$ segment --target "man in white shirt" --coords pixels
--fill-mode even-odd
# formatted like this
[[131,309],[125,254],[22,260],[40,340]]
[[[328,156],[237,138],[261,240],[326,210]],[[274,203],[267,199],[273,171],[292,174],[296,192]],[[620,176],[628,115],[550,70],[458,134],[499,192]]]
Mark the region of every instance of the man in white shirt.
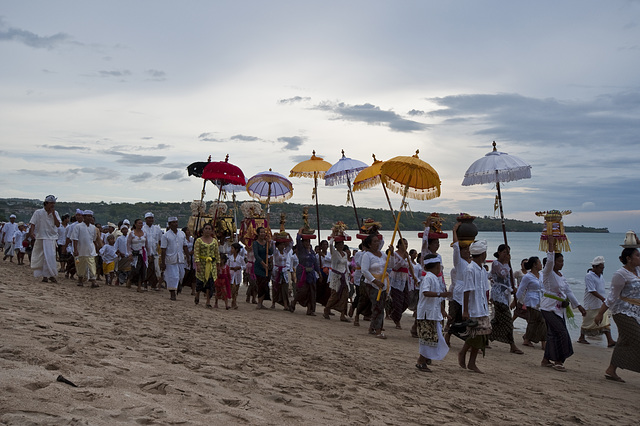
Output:
[[[467,338],[458,355],[459,366],[478,373],[482,373],[475,364],[479,350],[484,351],[488,343],[488,337],[491,332],[491,325],[489,314],[487,294],[488,286],[488,273],[483,266],[486,259],[487,241],[475,241],[470,247],[472,261],[464,272],[463,291],[463,309],[462,318],[471,322],[467,327]],[[466,352],[471,350],[468,364],[466,364]]]
[[600,324],[596,324],[594,320],[605,299],[605,283],[603,275],[605,260],[603,256],[597,256],[592,262],[592,266],[585,277],[585,291],[584,295],[583,306],[587,313],[583,318],[580,336],[577,343],[590,344],[584,336],[598,336],[602,333],[607,337],[608,347],[614,347],[616,343],[611,336],[609,315],[604,316],[603,320]]
[[178,228],[178,221],[177,217],[168,217],[169,230],[161,236],[161,256],[159,264],[160,270],[165,272],[165,280],[170,293],[170,299],[176,301],[176,291],[180,281],[184,276],[184,270],[181,266],[189,255],[186,237],[183,231]]
[[3,226],[1,236],[2,234],[2,239],[4,251],[4,255],[3,260],[10,258],[10,262],[13,262],[14,250],[15,252],[14,243],[14,236],[18,229],[18,225],[16,222],[16,215],[12,214],[10,216],[10,222],[8,222]]
[[160,290],[161,274],[161,270],[159,266],[158,248],[162,235],[162,231],[159,225],[154,224],[154,214],[148,211],[145,215],[145,223],[142,228],[146,234],[149,247],[151,252],[147,253],[148,260],[147,279],[146,277],[147,284],[157,291]]
[[83,286],[83,283],[87,277],[93,289],[97,287],[96,279],[96,258],[97,254],[96,247],[96,241],[100,238],[97,232],[95,225],[92,224],[93,220],[93,213],[90,209],[83,212],[83,222],[75,226],[73,231],[72,238],[74,253],[77,263],[78,286]]
[[131,260],[129,259],[129,255],[127,247],[128,226],[123,224],[120,228],[120,234],[117,238],[115,243],[116,253],[118,257],[116,271],[117,269],[116,277],[117,275],[116,285],[122,285],[126,284],[130,288],[129,277],[129,273],[131,269]]
[[34,271],[34,277],[43,277],[42,281],[56,283],[57,270],[56,257],[56,243],[58,236],[57,230],[61,223],[59,214],[55,210],[56,197],[52,195],[48,195],[43,204],[43,208],[35,211],[30,221],[29,235],[35,242],[31,257],[31,267]]

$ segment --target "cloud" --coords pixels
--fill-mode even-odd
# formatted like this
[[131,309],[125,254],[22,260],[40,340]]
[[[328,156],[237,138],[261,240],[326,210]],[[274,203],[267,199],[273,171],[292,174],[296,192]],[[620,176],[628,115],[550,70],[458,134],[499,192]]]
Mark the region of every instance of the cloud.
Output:
[[147,136],[145,137],[140,138],[143,140],[149,140],[153,139],[153,137]]
[[248,136],[239,134],[237,135],[231,136],[230,140],[244,141],[247,142],[257,141],[260,140],[258,137],[252,136]]
[[376,106],[368,103],[360,105],[350,105],[343,103],[339,103],[323,102],[312,109],[331,112],[335,114],[335,119],[349,121],[364,122],[371,125],[386,125],[390,130],[398,132],[411,132],[424,130],[427,126],[425,124],[410,120],[405,119],[396,113],[390,110],[383,110]]
[[41,147],[49,149],[58,150],[70,150],[87,151],[91,149],[87,147],[67,145],[41,145]]
[[100,70],[98,74],[102,77],[124,77],[132,75],[131,71],[127,70],[113,70],[109,71],[105,70]]
[[105,177],[119,177],[119,172],[103,167],[83,167],[81,168],[72,168],[65,170],[51,170],[29,169],[21,169],[17,170],[18,173],[26,175],[30,175],[42,178],[44,177],[57,178],[63,178],[68,181],[78,179],[79,176],[92,174],[96,176],[96,179],[101,179]]
[[154,176],[149,172],[143,172],[143,173],[136,175],[131,175],[129,179],[132,181],[137,183],[145,181],[150,179]]
[[0,29],[0,41],[12,41],[21,43],[27,46],[39,49],[52,49],[64,43],[70,42],[71,38],[67,33],[59,33],[49,36],[40,36],[32,32],[25,30],[11,27],[7,29]]
[[581,207],[584,210],[590,210],[595,208],[596,206],[597,205],[593,202],[589,201],[590,202],[584,202]]
[[107,154],[120,156],[120,159],[116,160],[117,162],[125,164],[136,165],[142,165],[155,164],[162,163],[166,158],[166,156],[142,155],[138,154],[134,154],[122,152],[114,149],[103,151]]
[[278,142],[284,142],[285,144],[286,145],[282,148],[285,150],[297,150],[307,139],[307,137],[303,136],[294,136],[290,137],[281,137],[277,138]]
[[306,97],[297,96],[290,98],[286,99],[282,99],[277,102],[280,104],[289,104],[306,101],[310,101],[311,99],[310,97]]
[[161,163],[163,164],[158,164],[159,168],[160,167],[175,169],[187,169],[185,168],[189,165],[186,163]]
[[166,79],[166,73],[163,71],[153,69],[149,69],[144,72],[145,74],[149,76],[148,81],[165,81]]
[[411,116],[423,116],[425,115],[425,111],[413,109],[406,113]]
[[183,180],[187,180],[185,171],[176,171],[178,170],[161,175],[161,179],[164,180],[179,180],[177,181]]
[[208,132],[204,133],[201,133],[198,137],[199,140],[205,142],[224,142],[224,140],[217,138],[214,137],[214,133]]
[[640,114],[640,92],[627,92],[602,95],[592,100],[582,101],[568,101],[551,98],[543,99],[527,97],[517,94],[480,94],[448,96],[428,99],[443,108],[428,112],[430,116],[444,119],[444,124],[458,124],[465,121],[471,125],[480,126],[480,130],[475,131],[475,135],[488,135],[489,139],[517,141],[522,144],[539,147],[546,146],[552,147],[563,146],[579,147],[608,145],[618,147],[637,147],[640,142],[640,122],[637,118]]

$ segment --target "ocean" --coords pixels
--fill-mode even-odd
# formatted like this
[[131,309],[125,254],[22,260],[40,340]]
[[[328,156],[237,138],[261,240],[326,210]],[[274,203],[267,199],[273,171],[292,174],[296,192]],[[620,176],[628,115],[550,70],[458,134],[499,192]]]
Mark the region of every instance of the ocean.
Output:
[[[608,292],[612,274],[622,266],[618,258],[621,253],[625,233],[576,233],[567,235],[571,243],[571,251],[564,253],[565,261],[562,272],[579,302],[582,302],[584,295],[584,279],[591,262],[597,256],[603,256],[605,260],[604,278],[607,285]],[[539,244],[540,232],[514,232],[507,234],[508,243],[511,249],[512,265],[514,270],[519,269],[521,260],[533,256],[537,256],[542,260],[547,254],[539,250]],[[450,282],[450,271],[453,266],[451,243],[451,231],[442,231],[448,233],[449,238],[441,240],[441,245],[438,252],[443,258],[445,278],[448,286]],[[493,254],[499,245],[504,242],[502,232],[479,232],[477,240],[485,239],[489,245],[487,260],[494,259]],[[403,237],[408,241],[409,249],[421,250],[421,240],[418,236],[418,231],[402,231]],[[570,333],[575,341],[579,335],[579,327],[581,323],[581,316],[576,310],[576,318],[577,329],[569,328]],[[346,244],[355,249],[360,242],[355,236],[355,232],[346,231],[354,239]],[[381,231],[387,247],[391,242],[393,231]],[[518,331],[523,332],[526,328],[526,322],[517,318],[515,325]],[[591,343],[606,346],[606,339],[590,339]],[[322,230],[321,237],[325,240],[330,234],[331,230]],[[612,320],[612,331],[614,340],[617,336],[617,331]],[[293,235],[298,231],[288,231]]]

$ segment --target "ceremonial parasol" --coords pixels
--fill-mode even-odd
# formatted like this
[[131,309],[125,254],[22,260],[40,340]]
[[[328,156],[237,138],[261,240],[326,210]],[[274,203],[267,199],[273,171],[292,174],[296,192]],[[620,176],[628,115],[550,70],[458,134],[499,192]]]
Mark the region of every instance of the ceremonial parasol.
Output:
[[312,177],[314,180],[314,188],[312,198],[315,198],[316,206],[317,223],[318,231],[318,238],[320,238],[320,228],[319,209],[317,193],[317,182],[318,178],[324,178],[326,172],[331,168],[331,164],[323,160],[322,157],[317,157],[314,150],[310,159],[300,162],[291,169],[289,177]]
[[[269,171],[261,172],[255,175],[248,180],[246,187],[247,193],[253,198],[266,204],[267,218],[267,224],[269,224],[270,218],[270,202],[280,203],[285,201],[293,196],[293,185],[286,177],[269,169]],[[269,246],[267,243],[266,256],[268,260],[269,254]]]
[[[415,155],[411,156],[398,156],[384,162],[381,167],[381,182],[394,192],[403,194],[401,207],[404,206],[406,197],[423,200],[436,198],[440,196],[440,190],[441,182],[438,174],[435,169],[418,157],[418,149]],[[393,245],[398,227],[401,214],[400,208],[397,215],[391,245]],[[387,262],[384,269],[382,283],[385,279],[389,258],[387,256]],[[378,300],[379,300],[382,290],[381,288],[378,293]]]
[[501,194],[500,183],[514,181],[531,178],[531,166],[521,159],[503,152],[497,151],[496,142],[493,140],[493,150],[473,163],[466,172],[462,185],[467,186],[479,184],[492,183],[496,184],[498,202],[501,219],[504,242],[508,246]]
[[353,205],[356,221],[356,226],[360,227],[360,222],[358,216],[354,198],[353,197],[351,183],[359,172],[367,168],[367,164],[361,161],[345,157],[344,150],[342,150],[342,158],[337,162],[326,172],[324,177],[326,186],[332,186],[346,182],[348,187],[348,195],[347,200],[351,200]]
[[[229,184],[246,186],[246,180],[242,171],[240,168],[228,162],[229,156],[227,153],[225,161],[215,162],[209,162],[204,169],[201,177],[206,180],[210,180],[219,187],[218,203],[220,200],[223,186]],[[217,209],[212,222],[215,224],[217,219]],[[204,193],[204,185],[203,187],[203,195]]]
[[507,244],[507,239],[505,223],[502,202],[500,183],[514,181],[531,178],[531,166],[521,159],[503,152],[497,151],[496,143],[494,140],[493,145],[493,150],[473,163],[466,172],[462,185],[465,186],[490,183],[495,183],[497,191],[499,207],[505,244]]

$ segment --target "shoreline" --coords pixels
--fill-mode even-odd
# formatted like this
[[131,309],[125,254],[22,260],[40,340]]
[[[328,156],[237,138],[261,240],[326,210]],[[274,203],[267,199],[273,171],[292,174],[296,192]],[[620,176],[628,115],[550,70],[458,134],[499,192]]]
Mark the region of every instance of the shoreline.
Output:
[[[453,337],[451,351],[443,361],[434,361],[431,373],[421,373],[414,368],[419,343],[409,335],[410,320],[403,320],[403,331],[387,326],[385,342],[367,335],[367,322],[357,329],[351,324],[304,315],[299,308],[293,315],[281,309],[258,311],[244,300],[242,285],[239,310],[207,309],[202,305],[195,306],[188,291],[178,296],[178,302],[170,302],[167,290],[141,293],[121,287],[86,288],[59,276],[59,284],[43,283],[32,276],[30,267],[1,262],[0,267],[0,320],[4,326],[0,350],[0,422],[15,424],[61,424],[168,423],[331,424],[547,424],[570,423],[623,425],[637,423],[637,396],[640,391],[640,374],[622,370],[618,373],[628,382],[624,385],[603,379],[612,351],[595,345],[574,345],[575,354],[566,361],[567,373],[539,367],[542,353],[538,344],[536,348],[524,347],[525,355],[510,354],[508,346],[494,341],[485,358],[479,358],[478,367],[486,373],[481,375],[460,368],[455,357],[463,342]],[[79,385],[75,388],[55,381],[59,374]],[[516,343],[521,341],[521,333],[515,332]]]

